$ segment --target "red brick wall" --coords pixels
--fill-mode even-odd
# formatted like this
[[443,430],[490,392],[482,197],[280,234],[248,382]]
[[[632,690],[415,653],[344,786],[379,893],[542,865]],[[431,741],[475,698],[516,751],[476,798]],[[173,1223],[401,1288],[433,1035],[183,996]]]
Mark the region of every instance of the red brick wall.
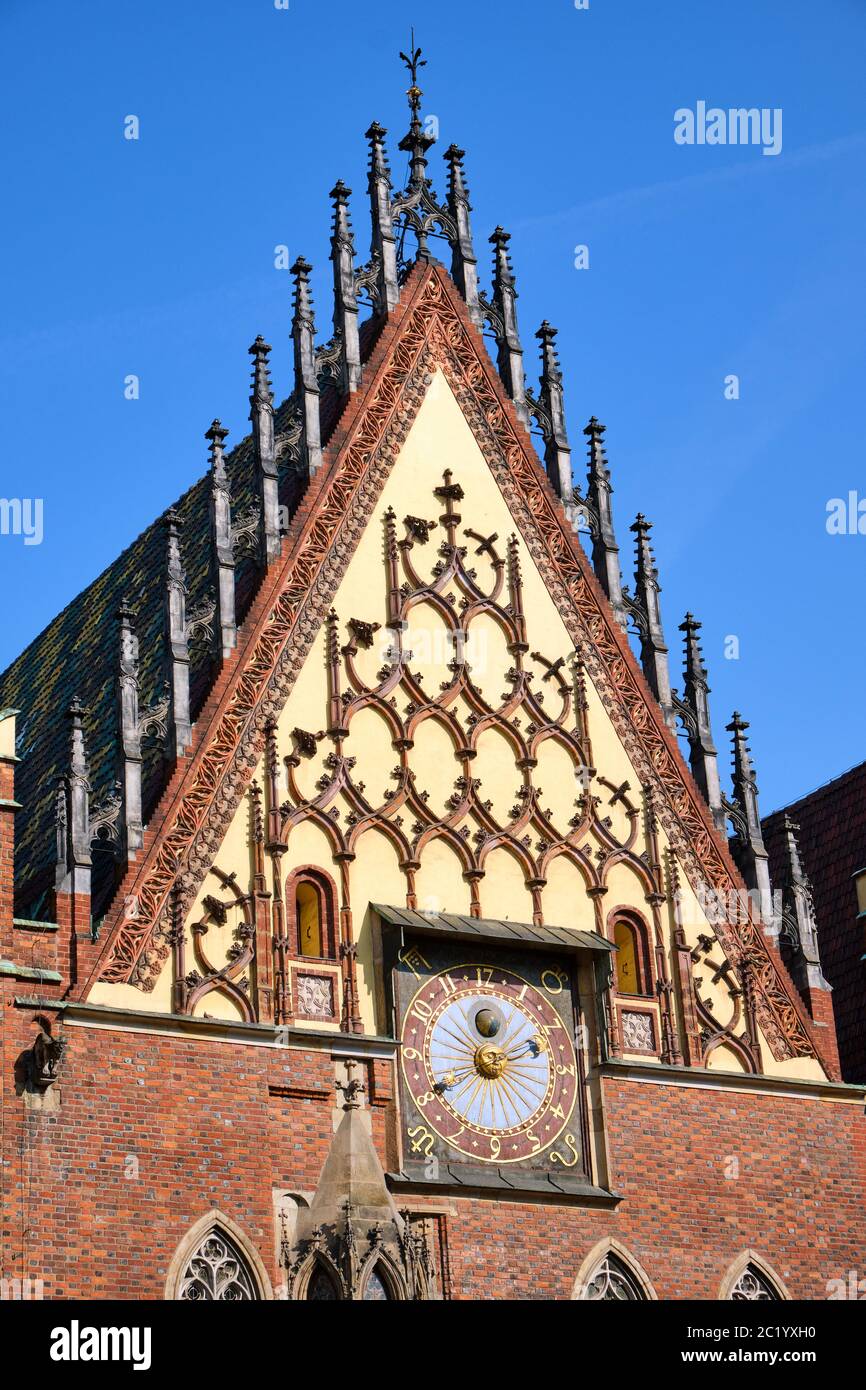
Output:
[[[13,892],[14,870],[14,825],[15,811],[12,806],[0,804],[0,957],[7,956],[12,944]],[[0,759],[0,802],[14,802],[14,763],[6,759]]]
[[826,1299],[828,1281],[855,1269],[866,1276],[866,1146],[861,1106],[638,1083],[609,1078],[604,1081],[608,1130],[615,1169],[612,1185],[625,1198],[614,1213],[515,1205],[491,1210],[486,1203],[458,1202],[458,1216],[449,1220],[449,1252],[455,1289],[461,1297],[569,1298],[581,1261],[601,1237],[614,1236],[639,1260],[660,1298],[715,1298],[728,1265],[743,1251],[751,1248],[768,1259],[794,1298]]
[[[281,1282],[274,1251],[272,1188],[313,1190],[332,1135],[333,1062],[327,1052],[287,1050],[70,1027],[57,1112],[27,1110],[11,1084],[9,1058],[33,1038],[32,1015],[10,1007],[7,994],[3,1087],[3,1276],[42,1278],[46,1296],[161,1298],[171,1257],[190,1225],[215,1206],[239,1223],[259,1249],[275,1285]],[[643,1084],[609,1077],[603,1082],[615,1187],[625,1198],[615,1211],[459,1199],[444,1223],[453,1294],[465,1298],[568,1298],[583,1257],[602,1236],[614,1235],[638,1258],[661,1297],[714,1298],[728,1265],[747,1247],[767,1257],[794,1295],[823,1299],[828,1279],[866,1272],[866,1122],[858,1105]],[[377,1063],[370,1088],[374,1134],[385,1163],[390,1165],[394,1109],[386,1064]]]

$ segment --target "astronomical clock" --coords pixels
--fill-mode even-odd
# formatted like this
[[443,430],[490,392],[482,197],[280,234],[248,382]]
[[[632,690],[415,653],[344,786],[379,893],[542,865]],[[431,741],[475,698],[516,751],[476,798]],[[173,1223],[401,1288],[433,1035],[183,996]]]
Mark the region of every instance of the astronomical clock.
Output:
[[584,1188],[588,1184],[583,1122],[581,1059],[575,1040],[577,1023],[573,957],[538,951],[514,952],[479,941],[460,943],[423,936],[396,944],[391,957],[391,980],[396,1032],[400,1045],[403,1174],[409,1181],[489,1186]]

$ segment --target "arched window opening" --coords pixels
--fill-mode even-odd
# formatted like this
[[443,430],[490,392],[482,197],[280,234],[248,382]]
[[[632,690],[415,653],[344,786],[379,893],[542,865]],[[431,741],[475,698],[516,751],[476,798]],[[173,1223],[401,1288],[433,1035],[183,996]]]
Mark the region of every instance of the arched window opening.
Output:
[[640,1285],[625,1263],[609,1252],[597,1267],[586,1284],[581,1298],[588,1301],[645,1301],[645,1295]]
[[340,1301],[340,1294],[332,1278],[326,1270],[320,1264],[313,1272],[310,1278],[307,1290],[307,1301]]
[[780,1301],[780,1295],[766,1276],[752,1264],[748,1264],[742,1272],[731,1289],[729,1299],[733,1301]]
[[321,897],[317,887],[310,879],[298,881],[295,894],[296,910],[296,918],[299,954],[306,957],[322,958],[323,954],[323,930]]
[[188,1301],[256,1301],[259,1297],[254,1279],[244,1258],[232,1240],[221,1230],[213,1228],[203,1239],[187,1262],[180,1279],[178,1299]]
[[364,1286],[363,1301],[390,1301],[391,1295],[387,1286],[375,1268],[370,1271]]
[[618,994],[646,997],[652,993],[650,972],[644,932],[636,923],[624,917],[618,917],[614,925],[614,941],[617,948],[616,959],[616,977]]

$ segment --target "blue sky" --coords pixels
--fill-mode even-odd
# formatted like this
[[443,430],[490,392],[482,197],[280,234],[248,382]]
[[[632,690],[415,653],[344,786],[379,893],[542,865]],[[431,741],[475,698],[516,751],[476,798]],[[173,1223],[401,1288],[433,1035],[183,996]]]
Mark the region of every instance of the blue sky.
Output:
[[[582,426],[593,412],[606,423],[617,526],[627,579],[632,568],[628,527],[639,509],[653,521],[665,623],[679,683],[678,623],[687,607],[703,620],[715,731],[725,779],[730,763],[724,726],[735,706],[749,719],[765,812],[866,758],[861,716],[866,657],[862,631],[866,536],[826,534],[827,500],[866,489],[863,463],[866,177],[866,116],[861,98],[866,12],[863,0],[731,0],[725,5],[603,0],[488,4],[442,0],[413,16],[426,57],[424,111],[441,125],[430,168],[443,193],[442,152],[452,140],[465,147],[476,243],[487,282],[487,235],[498,222],[510,230],[529,374],[535,378],[533,331],[544,316],[559,326],[567,411],[579,479],[584,478]],[[150,0],[145,4],[1,1],[0,40],[6,61],[0,100],[5,215],[0,230],[0,402],[4,431],[1,495],[44,499],[44,542],[0,535],[0,586],[8,597],[0,639],[0,668],[206,467],[205,427],[218,414],[236,442],[248,427],[248,345],[259,331],[271,341],[277,395],[290,391],[290,276],[273,267],[275,244],[312,260],[321,338],[329,336],[329,190],[338,176],[354,188],[353,217],[360,255],[368,246],[365,129],[374,118],[389,128],[395,182],[405,166],[395,146],[405,127],[404,76],[395,55],[408,42],[406,5],[384,0],[371,16],[346,0],[291,0],[287,11],[266,0]],[[676,108],[707,106],[782,108],[783,148],[775,158],[752,146],[678,146],[673,137]],[[124,400],[124,377],[140,376],[140,400]],[[122,138],[126,115],[140,117],[140,140]],[[589,270],[574,269],[576,245],[589,245]],[[740,377],[740,399],[725,400],[726,375]],[[739,637],[739,659],[724,658],[727,636]]]

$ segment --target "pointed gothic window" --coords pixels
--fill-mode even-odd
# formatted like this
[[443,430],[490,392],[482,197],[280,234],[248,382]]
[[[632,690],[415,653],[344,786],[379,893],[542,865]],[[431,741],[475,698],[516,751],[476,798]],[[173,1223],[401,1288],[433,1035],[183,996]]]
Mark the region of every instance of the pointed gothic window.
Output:
[[624,1262],[609,1252],[595,1270],[586,1284],[582,1297],[586,1301],[645,1301],[645,1295],[641,1287]]
[[616,919],[614,925],[614,941],[617,948],[615,971],[618,994],[646,996],[652,994],[646,935],[642,925],[628,917],[621,916]]
[[780,1296],[768,1278],[753,1264],[748,1264],[740,1275],[731,1289],[729,1299],[733,1301],[779,1301]]
[[385,1301],[390,1300],[391,1296],[384,1282],[375,1268],[368,1275],[364,1288],[363,1301]]
[[316,1301],[340,1301],[340,1294],[333,1280],[326,1270],[319,1264],[311,1275],[307,1289],[307,1300]]
[[256,1301],[259,1297],[253,1277],[244,1258],[232,1240],[218,1228],[214,1228],[203,1239],[187,1262],[180,1280],[178,1299],[189,1301]]

